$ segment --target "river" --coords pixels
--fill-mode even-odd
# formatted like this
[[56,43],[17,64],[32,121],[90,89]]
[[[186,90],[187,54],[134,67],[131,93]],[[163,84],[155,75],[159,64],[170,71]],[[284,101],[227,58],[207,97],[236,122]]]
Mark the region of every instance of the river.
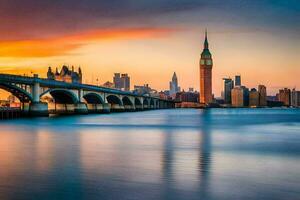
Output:
[[176,109],[172,110],[158,110],[139,112],[45,118],[21,119],[6,121],[0,121],[0,200],[15,200],[39,199],[43,200],[86,199],[117,200],[122,199],[135,200],[178,200],[185,199],[192,200],[196,199],[215,200],[251,199],[293,200],[300,199],[300,109],[209,109],[205,110],[189,109]]

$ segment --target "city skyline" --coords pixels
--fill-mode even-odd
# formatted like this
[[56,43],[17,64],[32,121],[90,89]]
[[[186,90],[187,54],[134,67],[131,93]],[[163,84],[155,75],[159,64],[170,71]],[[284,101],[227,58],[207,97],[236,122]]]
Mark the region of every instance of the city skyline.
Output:
[[[252,1],[228,1],[228,8],[224,5],[218,5],[218,1],[207,2],[191,0],[179,3],[171,3],[167,1],[157,1],[150,5],[145,0],[130,7],[130,2],[122,3],[124,10],[111,3],[89,1],[83,9],[80,3],[72,5],[68,0],[60,4],[47,1],[43,1],[37,5],[30,1],[25,5],[15,2],[11,4],[6,2],[0,6],[2,17],[9,19],[0,25],[2,30],[0,34],[0,73],[8,72],[20,74],[34,72],[46,76],[47,68],[59,66],[65,64],[81,66],[84,73],[83,81],[99,78],[101,84],[110,80],[114,72],[127,73],[131,76],[132,85],[141,85],[148,83],[157,90],[164,90],[168,88],[168,81],[174,70],[179,76],[179,81],[182,88],[194,87],[199,92],[199,77],[194,75],[199,73],[198,63],[203,41],[205,28],[209,30],[210,48],[214,55],[213,84],[213,92],[216,97],[220,95],[223,87],[222,78],[226,76],[233,76],[238,73],[243,75],[243,83],[251,88],[259,84],[266,85],[269,94],[273,95],[281,88],[287,87],[291,88],[295,87],[300,88],[300,80],[296,77],[300,72],[297,56],[300,49],[299,40],[300,30],[296,24],[299,20],[299,3],[292,0],[286,2]],[[265,7],[258,15],[253,15],[260,7]],[[109,9],[111,14],[104,13],[104,9]],[[38,10],[47,7],[43,14]],[[19,15],[14,11],[19,8]],[[245,26],[244,21],[250,22]]]

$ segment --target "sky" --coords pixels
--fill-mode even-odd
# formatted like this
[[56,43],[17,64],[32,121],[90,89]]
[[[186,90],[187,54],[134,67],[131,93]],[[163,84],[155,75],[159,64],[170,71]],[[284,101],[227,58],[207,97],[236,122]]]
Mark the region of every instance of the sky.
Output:
[[128,73],[131,78],[131,86],[148,83],[153,89],[164,90],[168,88],[173,72],[177,73],[179,84],[184,90],[192,87],[199,91],[199,60],[203,45],[205,28],[208,30],[208,38],[213,59],[213,92],[219,97],[222,90],[222,77],[233,77],[237,74],[241,75],[243,84],[250,88],[263,84],[267,86],[268,94],[275,94],[278,89],[284,87],[296,88],[300,89],[300,0],[294,0],[156,0],[40,0],[0,0],[0,73],[27,74],[38,73],[44,78],[49,65],[53,68],[60,67],[64,64],[82,68],[85,83],[96,84],[96,78],[101,83],[112,80],[113,72]]

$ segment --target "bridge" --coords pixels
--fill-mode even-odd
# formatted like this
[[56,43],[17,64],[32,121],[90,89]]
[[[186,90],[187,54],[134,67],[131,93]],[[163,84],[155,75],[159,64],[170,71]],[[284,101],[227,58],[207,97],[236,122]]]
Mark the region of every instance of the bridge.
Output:
[[[22,112],[31,116],[47,116],[52,113],[67,114],[67,113],[78,114],[99,113],[103,113],[127,111],[137,111],[153,109],[158,109],[175,108],[175,102],[145,95],[139,95],[124,91],[85,84],[75,83],[69,83],[42,78],[39,78],[37,74],[32,77],[7,74],[0,74],[0,88],[11,93],[20,100]],[[44,101],[45,97],[49,97],[54,101]]]

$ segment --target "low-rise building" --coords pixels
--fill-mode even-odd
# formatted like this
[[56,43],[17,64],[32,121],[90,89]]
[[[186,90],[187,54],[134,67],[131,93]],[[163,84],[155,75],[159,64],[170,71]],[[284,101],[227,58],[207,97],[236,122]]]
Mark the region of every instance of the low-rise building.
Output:
[[63,65],[60,72],[59,73],[57,67],[55,72],[52,71],[51,67],[48,68],[47,77],[49,79],[54,80],[61,81],[69,83],[82,83],[82,72],[80,67],[78,68],[78,72],[75,72],[74,69],[73,65],[70,71],[69,66]]
[[113,88],[111,89],[115,88],[115,84],[109,81],[106,82],[100,86],[107,88]]
[[176,101],[185,102],[190,102],[199,103],[199,96],[200,96],[198,92],[187,92],[183,91],[181,92],[177,92],[176,95],[175,99]]
[[150,84],[145,84],[142,86],[135,85],[134,88],[133,93],[135,94],[142,95],[146,95],[154,97],[158,97],[159,95],[159,94],[156,90],[151,88],[149,85]]

